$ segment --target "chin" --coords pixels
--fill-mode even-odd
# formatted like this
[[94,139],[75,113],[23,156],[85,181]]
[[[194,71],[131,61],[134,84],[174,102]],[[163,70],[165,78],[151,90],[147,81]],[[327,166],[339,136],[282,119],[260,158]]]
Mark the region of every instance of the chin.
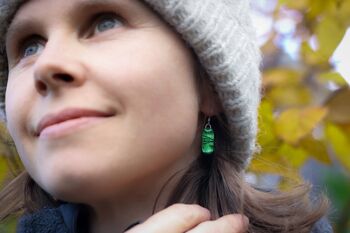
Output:
[[56,199],[69,202],[75,202],[79,203],[84,201],[83,199],[87,198],[89,194],[89,190],[93,189],[91,186],[91,180],[88,175],[83,173],[75,168],[74,170],[68,169],[60,169],[60,166],[55,166],[55,169],[50,169],[48,165],[47,169],[41,171],[38,178],[33,180],[36,180],[39,186],[40,186],[49,194]]

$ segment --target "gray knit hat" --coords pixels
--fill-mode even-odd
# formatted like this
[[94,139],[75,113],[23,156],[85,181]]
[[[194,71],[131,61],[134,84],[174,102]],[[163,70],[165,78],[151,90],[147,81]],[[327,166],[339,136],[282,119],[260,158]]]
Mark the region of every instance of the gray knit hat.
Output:
[[[249,0],[142,0],[149,5],[167,22],[173,26],[176,30],[193,49],[219,96],[228,122],[233,142],[232,152],[234,156],[238,156],[242,169],[247,165],[252,155],[257,149],[256,143],[257,125],[257,110],[260,100],[260,88],[261,82],[259,69],[261,58],[250,16]],[[1,109],[4,110],[4,96],[7,79],[7,64],[4,43],[7,28],[20,4],[26,0],[0,0],[0,44],[2,48],[0,56],[0,97]]]

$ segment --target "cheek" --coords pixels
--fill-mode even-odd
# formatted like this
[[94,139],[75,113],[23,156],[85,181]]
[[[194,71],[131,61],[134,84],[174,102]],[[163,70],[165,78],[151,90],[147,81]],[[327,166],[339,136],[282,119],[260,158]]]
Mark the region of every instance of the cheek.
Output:
[[[12,137],[16,140],[20,133],[19,133],[21,118],[23,117],[24,113],[23,113],[25,105],[21,104],[24,99],[25,93],[21,92],[24,90],[23,86],[19,86],[18,88],[14,88],[16,87],[16,82],[11,79],[9,79],[6,91],[6,95],[5,99],[6,109],[5,108],[7,119],[7,126]],[[18,93],[23,93],[21,94]]]
[[[194,63],[190,51],[184,46],[182,41],[170,34],[155,32],[152,35],[148,34],[131,38],[121,46],[114,46],[115,50],[111,51],[111,45],[102,53],[104,57],[94,63],[100,65],[96,70],[103,71],[96,77],[104,77],[100,80],[96,80],[102,84],[104,90],[107,90],[109,95],[117,101],[123,100],[122,105],[127,106],[138,105],[138,109],[143,106],[148,106],[145,110],[156,115],[155,110],[176,108],[178,106],[190,106],[193,111],[198,104],[198,98],[195,79]],[[98,61],[104,61],[102,64]],[[137,40],[132,38],[138,38]]]
[[[173,42],[163,46],[156,39],[147,41],[157,41],[153,44],[149,43],[145,46],[140,42],[134,44],[126,45],[122,48],[117,47],[118,52],[104,53],[109,55],[100,60],[114,62],[95,63],[100,65],[94,70],[100,71],[94,77],[104,77],[98,80],[101,90],[107,92],[108,98],[113,100],[122,106],[123,123],[125,130],[135,138],[130,151],[143,150],[134,154],[149,154],[145,158],[153,157],[157,162],[162,163],[174,162],[174,158],[184,155],[190,148],[196,136],[198,121],[199,101],[195,78],[192,58],[187,50]],[[143,166],[149,166],[149,170],[155,168],[156,164],[143,161]],[[124,59],[115,59],[116,54]]]
[[[139,67],[138,72],[135,74],[137,78],[137,82],[133,82],[125,83],[125,90],[132,90],[125,94],[126,107],[130,107],[129,109],[130,117],[132,117],[134,126],[138,129],[142,129],[141,133],[148,145],[144,147],[153,150],[151,153],[161,155],[156,159],[163,160],[169,159],[165,155],[176,157],[184,155],[190,148],[193,142],[197,128],[197,124],[199,108],[198,98],[193,75],[192,69],[188,67],[185,58],[182,65],[176,65],[169,59],[163,59],[163,62],[149,60],[143,62],[144,68]],[[153,63],[153,69],[150,68]]]
[[[7,85],[6,92],[5,100],[6,108],[6,114],[9,120],[18,121],[23,118],[28,117],[28,110],[32,107],[32,99],[34,91],[34,83],[31,77],[30,78],[31,70],[26,70],[18,71],[14,70],[16,71],[10,72]],[[20,122],[15,122],[18,123]]]
[[[143,124],[148,124],[153,121],[160,125],[164,122],[169,123],[169,127],[173,126],[176,127],[176,123],[183,123],[184,119],[193,119],[197,117],[199,109],[199,103],[196,85],[192,58],[187,50],[181,47],[176,43],[173,42],[169,45],[161,47],[157,42],[153,46],[149,44],[147,48],[142,50],[136,46],[126,46],[125,52],[121,52],[123,59],[118,60],[110,58],[102,60],[117,61],[112,64],[106,65],[102,70],[105,72],[99,77],[110,77],[110,80],[105,79],[104,85],[110,96],[121,103],[127,113],[135,112],[135,116],[139,119],[144,118],[140,122]],[[166,49],[156,49],[160,47]]]
[[6,91],[5,103],[6,107],[7,128],[16,145],[17,150],[25,167],[30,169],[31,159],[30,155],[32,151],[31,138],[29,134],[27,128],[29,120],[29,110],[33,107],[31,99],[30,88],[31,88],[30,83],[21,77],[13,77],[9,76],[9,79]]

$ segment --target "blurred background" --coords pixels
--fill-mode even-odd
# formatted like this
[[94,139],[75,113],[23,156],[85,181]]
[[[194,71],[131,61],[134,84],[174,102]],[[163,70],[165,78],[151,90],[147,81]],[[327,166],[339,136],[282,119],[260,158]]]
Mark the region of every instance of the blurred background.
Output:
[[[262,148],[261,153],[255,155],[251,165],[248,169],[246,178],[250,182],[266,188],[278,188],[286,190],[304,179],[313,184],[314,195],[323,192],[331,199],[332,205],[329,218],[333,225],[336,233],[350,233],[350,86],[350,5],[350,0],[251,0],[254,11],[253,17],[263,54],[263,96],[259,118],[260,129],[258,140]],[[20,172],[22,167],[12,142],[7,133],[4,125],[0,123],[0,188],[14,176]],[[0,225],[0,233],[8,233],[15,232],[15,220],[11,219],[6,223]]]
[[323,192],[331,198],[332,206],[329,217],[337,233],[350,233],[350,70],[350,0],[252,0],[254,11],[254,20],[263,54],[263,99],[260,109],[260,131],[258,140],[262,148],[261,153],[255,156],[249,169],[248,180],[261,186],[272,187],[287,189],[304,179],[313,184],[313,192],[315,196],[319,193]]

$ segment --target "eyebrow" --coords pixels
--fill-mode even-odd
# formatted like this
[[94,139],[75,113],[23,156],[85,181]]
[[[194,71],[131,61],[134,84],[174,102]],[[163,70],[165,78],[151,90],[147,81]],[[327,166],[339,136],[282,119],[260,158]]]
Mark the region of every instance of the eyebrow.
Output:
[[16,38],[18,34],[20,34],[30,29],[32,30],[35,24],[36,25],[38,24],[37,20],[29,19],[28,20],[24,20],[16,21],[12,22],[8,28],[5,35],[5,43],[7,43],[10,37],[11,38]]
[[[123,0],[125,1],[117,0],[78,0],[77,2],[76,0],[72,8],[77,8],[81,9],[81,11],[87,10],[95,7],[101,5],[107,6],[112,5],[121,6],[129,4],[133,0]],[[127,2],[129,3],[126,3]]]
[[[82,14],[95,9],[101,8],[112,7],[116,9],[121,9],[119,10],[127,9],[131,5],[134,0],[126,0],[122,1],[118,0],[78,0],[74,1],[73,5],[67,13],[67,15],[72,15],[77,12],[77,8]],[[6,33],[6,38],[5,36],[6,42],[10,38],[14,38],[18,34],[29,29],[35,28],[35,25],[40,25],[40,20],[35,18],[36,17],[28,16],[31,18],[18,20],[14,19],[12,23],[10,24]],[[74,16],[78,18],[80,16]],[[27,3],[31,1],[27,1]]]

